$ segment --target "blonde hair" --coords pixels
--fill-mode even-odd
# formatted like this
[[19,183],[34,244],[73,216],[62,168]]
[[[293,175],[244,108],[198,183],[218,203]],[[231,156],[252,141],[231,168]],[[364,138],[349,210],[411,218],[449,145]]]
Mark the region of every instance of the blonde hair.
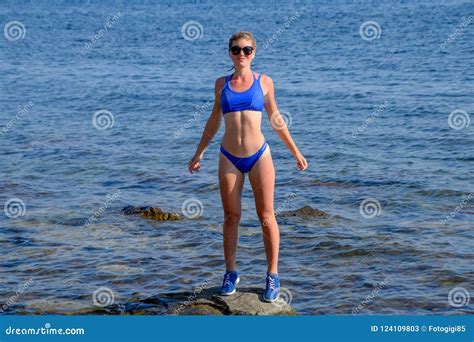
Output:
[[231,48],[234,41],[240,39],[248,39],[252,41],[252,45],[256,50],[256,40],[251,32],[245,31],[239,31],[241,32],[237,32],[232,35],[229,40],[229,44],[228,48],[230,49]]

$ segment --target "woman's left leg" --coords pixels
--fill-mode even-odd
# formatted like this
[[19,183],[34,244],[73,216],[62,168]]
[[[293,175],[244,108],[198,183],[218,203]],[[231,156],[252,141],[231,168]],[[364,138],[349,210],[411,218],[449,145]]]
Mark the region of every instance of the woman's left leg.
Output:
[[267,261],[267,271],[278,275],[278,260],[280,236],[277,222],[274,213],[274,193],[275,171],[269,145],[249,172],[249,179],[253,189],[257,214],[259,218],[262,230]]

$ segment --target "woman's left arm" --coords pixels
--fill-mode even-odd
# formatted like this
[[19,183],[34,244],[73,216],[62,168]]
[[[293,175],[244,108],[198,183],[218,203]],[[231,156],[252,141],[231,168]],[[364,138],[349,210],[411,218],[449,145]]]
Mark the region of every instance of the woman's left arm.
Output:
[[267,91],[265,95],[265,103],[264,105],[266,110],[272,127],[276,133],[289,149],[293,156],[296,160],[297,164],[297,168],[302,171],[308,167],[308,163],[302,154],[299,150],[292,138],[290,134],[285,120],[280,113],[276,104],[274,93],[274,88],[273,81],[268,75],[263,75],[262,80],[264,84]]

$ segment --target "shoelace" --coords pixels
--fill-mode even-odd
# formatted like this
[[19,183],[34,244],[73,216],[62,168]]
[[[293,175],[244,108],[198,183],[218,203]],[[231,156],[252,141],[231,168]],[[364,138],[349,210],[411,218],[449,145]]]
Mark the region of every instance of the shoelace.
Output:
[[224,284],[225,285],[231,285],[231,281],[230,280],[231,275],[232,274],[228,273],[226,275],[225,273]]
[[275,290],[275,280],[273,278],[269,277],[268,279],[269,283],[269,287],[273,290]]

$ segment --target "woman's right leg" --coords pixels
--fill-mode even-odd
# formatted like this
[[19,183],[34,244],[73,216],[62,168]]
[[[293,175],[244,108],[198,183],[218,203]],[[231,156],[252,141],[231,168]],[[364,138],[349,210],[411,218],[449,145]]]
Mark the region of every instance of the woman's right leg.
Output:
[[244,174],[237,169],[221,152],[220,154],[218,175],[222,202],[224,213],[223,236],[224,254],[226,265],[226,271],[234,271],[236,267],[235,263],[237,250],[238,238],[238,230],[241,214],[241,196],[245,178]]

